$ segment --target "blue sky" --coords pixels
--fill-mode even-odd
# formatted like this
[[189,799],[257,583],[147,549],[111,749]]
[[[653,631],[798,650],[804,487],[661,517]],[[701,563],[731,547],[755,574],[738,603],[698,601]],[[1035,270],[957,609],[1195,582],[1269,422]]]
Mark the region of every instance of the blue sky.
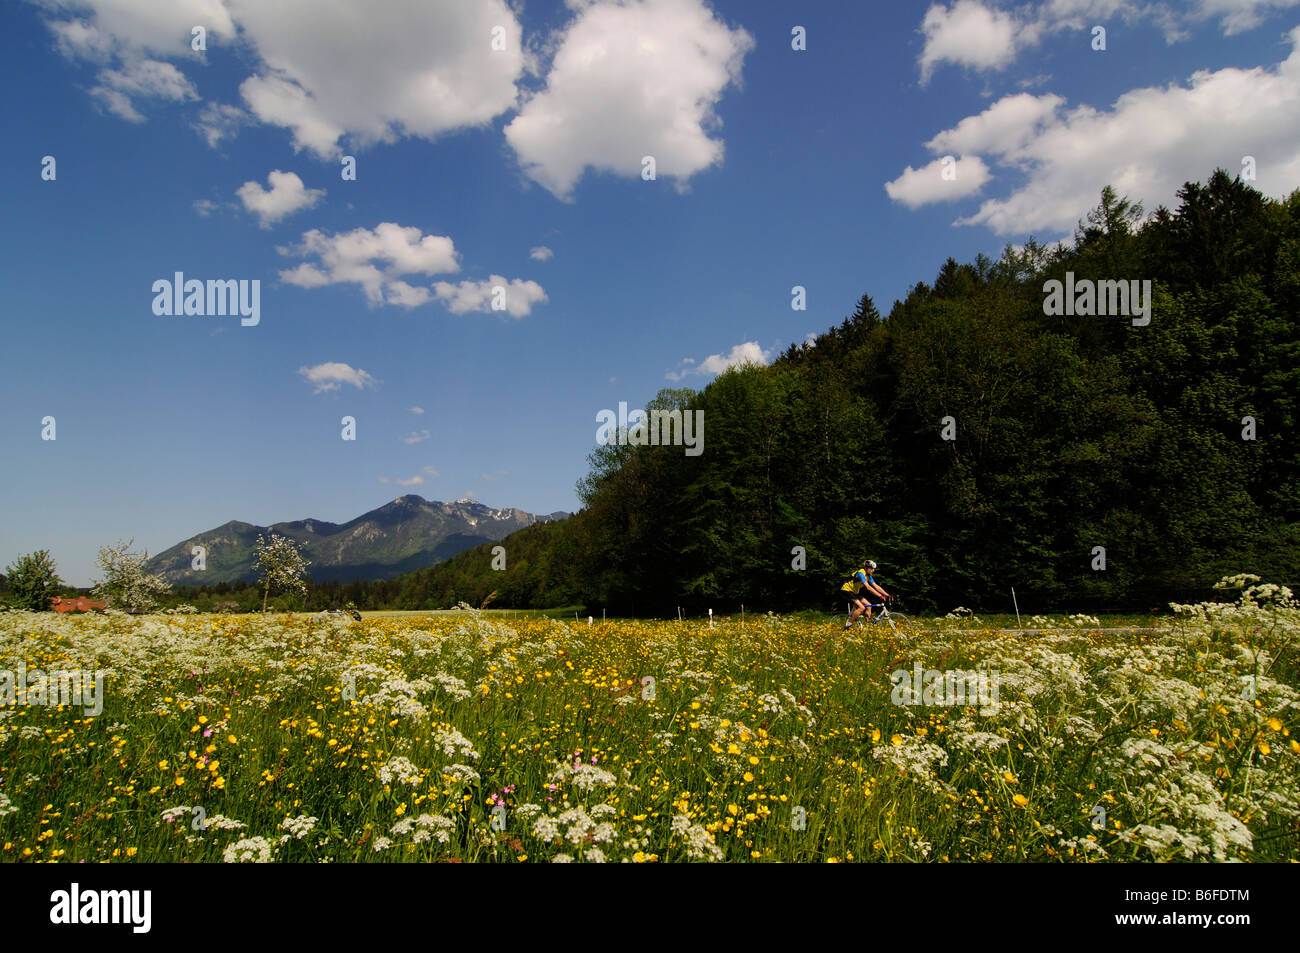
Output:
[[[841,320],[868,291],[882,311],[951,257],[998,256],[1005,243],[1066,238],[1108,181],[1154,210],[1185,181],[1254,157],[1257,188],[1277,197],[1300,185],[1300,6],[1293,0],[1053,0],[1039,4],[818,2],[794,14],[790,4],[733,0],[393,1],[322,8],[305,0],[25,0],[0,4],[0,183],[4,342],[0,562],[48,547],[67,582],[88,584],[98,547],[128,537],[152,553],[226,521],[347,520],[404,493],[545,512],[573,509],[602,408],[641,407],[663,386],[703,387],[721,368],[746,358],[761,361]],[[181,271],[187,278],[260,281],[260,318],[154,314],[154,282]],[[791,309],[792,286],[806,288],[807,310]],[[340,439],[344,415],[356,418],[357,440]],[[342,179],[343,156],[356,157],[356,180]],[[792,50],[793,27],[806,29],[806,50]],[[55,417],[56,440],[42,440],[44,417]],[[194,26],[203,26],[205,51],[192,50]],[[642,178],[645,155],[656,158],[655,179]],[[1094,26],[1104,26],[1106,50],[1094,50]],[[943,178],[943,156],[953,156],[957,178]]]

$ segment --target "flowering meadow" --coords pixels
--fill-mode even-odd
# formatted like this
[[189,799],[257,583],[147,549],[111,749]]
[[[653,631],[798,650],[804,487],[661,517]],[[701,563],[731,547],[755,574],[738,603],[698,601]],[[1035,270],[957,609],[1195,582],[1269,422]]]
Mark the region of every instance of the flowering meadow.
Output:
[[[1016,636],[980,628],[955,615],[898,631],[772,616],[682,622],[507,620],[476,613],[362,620],[320,615],[95,614],[0,613],[0,670],[103,670],[102,710],[18,701],[0,706],[0,858],[9,861],[383,862],[978,861],[1300,860],[1300,755],[1296,656],[1300,611],[1289,591],[1243,576],[1223,581],[1235,601],[1180,607],[1153,631],[1102,632],[1076,618],[1051,631]],[[892,675],[918,665],[928,670],[977,670],[997,678],[997,704],[900,704]]]

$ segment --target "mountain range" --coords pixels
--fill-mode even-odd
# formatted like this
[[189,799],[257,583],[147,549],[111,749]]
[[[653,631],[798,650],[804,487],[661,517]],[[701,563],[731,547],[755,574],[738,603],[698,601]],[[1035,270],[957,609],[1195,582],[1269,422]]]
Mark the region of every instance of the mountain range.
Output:
[[[486,542],[497,541],[525,526],[567,518],[565,511],[538,516],[515,508],[495,509],[467,498],[450,502],[428,501],[417,495],[404,495],[343,524],[311,519],[260,526],[234,520],[186,539],[153,557],[147,568],[170,582],[185,585],[207,585],[255,579],[255,546],[259,536],[273,533],[295,540],[309,563],[308,574],[316,581],[335,579],[343,581],[385,579],[434,564]],[[195,546],[204,546],[206,567],[200,571],[193,568]]]

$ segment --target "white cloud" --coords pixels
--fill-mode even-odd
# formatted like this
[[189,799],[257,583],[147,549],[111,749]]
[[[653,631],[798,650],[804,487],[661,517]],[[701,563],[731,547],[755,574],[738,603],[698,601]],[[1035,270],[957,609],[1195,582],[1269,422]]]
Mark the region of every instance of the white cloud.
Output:
[[274,170],[268,174],[269,191],[254,181],[247,181],[236,191],[245,209],[259,216],[261,226],[265,228],[297,211],[315,206],[325,194],[324,189],[306,189],[300,177],[296,173]]
[[423,415],[425,412],[423,408],[418,406],[413,406],[408,410],[412,413],[419,415]]
[[98,62],[107,62],[112,58],[114,46],[114,37],[82,19],[67,21],[47,21],[47,25],[55,36],[60,52],[68,58],[80,58]]
[[1083,105],[1068,110],[1060,97],[1013,96],[935,136],[926,146],[934,151],[961,148],[982,151],[990,165],[1015,171],[1022,183],[1004,197],[987,199],[974,214],[958,220],[957,224],[983,224],[1002,236],[1036,232],[1068,233],[1097,201],[1101,189],[1108,184],[1152,210],[1157,204],[1176,205],[1176,193],[1185,181],[1202,181],[1216,165],[1239,172],[1241,156],[1254,156],[1257,163],[1256,189],[1278,198],[1291,192],[1300,175],[1300,51],[1300,29],[1291,30],[1292,54],[1272,68],[1204,70],[1192,74],[1188,85],[1138,88],[1122,95],[1107,109]]
[[427,303],[433,297],[429,287],[411,285],[399,279],[388,283],[385,290],[385,303],[410,309]]
[[60,52],[72,59],[83,59],[100,65],[96,84],[90,88],[91,95],[115,115],[132,122],[143,122],[145,117],[137,108],[139,101],[153,99],[177,102],[199,98],[193,85],[177,67],[160,58],[183,58],[193,62],[195,55],[190,48],[191,30],[195,25],[204,25],[211,41],[227,40],[235,36],[235,26],[221,0],[34,0],[52,15],[46,22],[56,40]]
[[328,362],[317,365],[300,367],[298,373],[314,386],[313,394],[339,390],[344,383],[361,389],[377,386],[377,381],[364,370],[351,368],[347,363]]
[[89,90],[111,113],[132,122],[143,122],[145,117],[135,108],[134,101],[141,99],[156,99],[177,102],[198,98],[197,93],[188,79],[172,64],[155,60],[143,59],[132,62],[122,70],[112,69],[101,70],[98,75],[98,84]]
[[404,479],[400,478],[395,481],[399,486],[406,486],[421,485],[426,482],[424,477],[417,474],[417,475]]
[[[517,318],[531,314],[532,305],[548,301],[544,289],[536,281],[515,279],[508,280],[502,276],[494,274],[484,281],[462,281],[454,285],[444,281],[436,282],[433,287],[436,295],[454,315],[472,311],[487,312],[494,311],[493,304],[500,299],[504,306],[501,310]],[[503,294],[499,295],[497,289],[501,289]]]
[[49,25],[61,42],[69,43],[70,51],[84,56],[89,51],[107,55],[108,51],[142,51],[160,55],[191,54],[191,30],[196,25],[204,25],[210,43],[213,39],[229,40],[235,36],[235,24],[224,0],[55,0],[37,0],[38,4],[57,14],[72,13],[77,19],[49,21]]
[[432,476],[436,477],[440,475],[438,471],[431,466],[424,466],[421,472],[426,474]]
[[423,429],[399,438],[405,443],[409,445],[418,443],[429,439],[431,435],[429,430]]
[[[391,0],[359,6],[352,4],[322,4],[315,0],[228,0],[243,31],[264,65],[240,87],[248,108],[265,122],[283,126],[292,131],[295,146],[329,157],[338,154],[337,140],[346,133],[362,144],[393,141],[402,135],[432,138],[452,130],[484,125],[517,104],[516,82],[525,67],[521,26],[505,0]],[[492,50],[493,28],[503,27],[504,50]]]
[[527,101],[504,131],[526,174],[560,198],[566,198],[588,167],[630,177],[641,176],[643,155],[656,158],[656,176],[674,176],[681,182],[722,160],[723,142],[708,135],[722,124],[714,111],[726,87],[740,82],[742,60],[755,43],[746,30],[728,28],[699,0],[568,0],[576,16],[559,35],[544,90]]
[[963,156],[952,163],[953,179],[944,179],[945,163],[941,156],[919,170],[908,166],[896,180],[885,183],[885,189],[891,199],[898,201],[912,209],[932,202],[949,201],[968,196],[980,190],[991,177],[988,168],[978,156]]
[[927,9],[920,31],[925,35],[925,44],[921,57],[921,80],[923,84],[928,82],[937,64],[947,62],[980,69],[1003,68],[1015,59],[1018,25],[1010,15],[974,0],[957,0],[951,8],[936,4]]
[[371,304],[391,303],[408,306],[421,303],[419,289],[397,279],[399,275],[453,273],[459,270],[458,254],[450,237],[422,234],[419,228],[386,222],[373,229],[359,228],[347,233],[328,235],[316,229],[306,232],[298,246],[278,248],[281,254],[300,257],[316,256],[319,263],[306,262],[279,274],[282,281],[305,288],[344,283],[355,283],[363,288]]
[[981,113],[965,118],[954,128],[938,134],[925,145],[932,152],[978,153],[1001,150],[1012,151],[1022,148],[1044,122],[1050,121],[1065,101],[1062,97],[1052,94],[1038,96],[1022,93],[1003,98]]
[[1226,35],[1233,35],[1254,28],[1260,24],[1266,16],[1276,9],[1288,8],[1300,5],[1300,0],[1200,0],[1197,12],[1202,18],[1218,18]]
[[689,375],[717,375],[730,368],[747,364],[766,365],[772,352],[763,350],[754,340],[733,346],[728,355],[712,354],[697,364],[692,358],[684,358],[679,365],[685,369],[675,372],[669,371],[665,376],[668,380],[679,381]]
[[208,217],[211,213],[219,208],[218,203],[207,199],[197,199],[191,205],[200,217]]
[[554,256],[553,250],[546,246],[537,246],[530,250],[530,259],[542,262],[550,260]]
[[1225,35],[1233,35],[1259,26],[1271,13],[1300,5],[1300,0],[1204,0],[1169,2],[1162,0],[1042,0],[1017,6],[1013,12],[1001,9],[996,0],[956,0],[951,6],[934,2],[927,10],[920,28],[926,39],[919,61],[922,85],[928,82],[937,66],[947,63],[979,70],[1000,70],[1010,65],[1022,51],[1043,42],[1050,35],[1069,30],[1084,31],[1078,41],[1086,45],[1091,43],[1090,29],[1096,25],[1110,26],[1116,19],[1133,26],[1146,20],[1162,33],[1168,44],[1189,38],[1192,27],[1213,20]]
[[[107,65],[117,63],[127,75],[150,56],[195,63],[203,56],[190,48],[192,26],[205,26],[208,46],[237,37],[254,58],[253,72],[239,86],[244,101],[257,120],[289,129],[295,146],[326,156],[338,155],[338,139],[350,135],[361,145],[408,136],[431,138],[458,129],[483,126],[518,103],[517,81],[527,66],[521,27],[507,0],[389,0],[362,5],[298,0],[34,0],[49,11],[48,25],[65,55]],[[143,118],[133,104],[135,93],[102,74],[95,94],[115,113],[136,122]],[[493,50],[493,28],[500,26],[504,49]]]
[[309,92],[302,87],[280,76],[255,76],[247,79],[240,85],[240,93],[250,112],[265,123],[292,128],[294,150],[308,149],[321,157],[330,158],[340,155],[336,142],[344,133],[344,128],[323,115]]
[[408,308],[418,307],[438,298],[455,314],[491,310],[497,287],[504,289],[504,311],[517,318],[530,314],[533,306],[548,299],[542,286],[531,280],[509,279],[493,273],[487,280],[467,280],[454,284],[441,280],[430,286],[410,284],[399,275],[452,273],[459,270],[459,257],[449,236],[424,235],[416,227],[384,222],[372,229],[359,228],[347,233],[327,234],[319,230],[307,231],[296,246],[277,248],[282,255],[317,258],[280,272],[282,282],[308,289],[349,282],[361,286],[372,305],[388,304]]
[[201,111],[194,127],[204,138],[210,147],[215,148],[223,139],[232,138],[236,135],[240,127],[250,122],[252,118],[239,107],[208,102]]

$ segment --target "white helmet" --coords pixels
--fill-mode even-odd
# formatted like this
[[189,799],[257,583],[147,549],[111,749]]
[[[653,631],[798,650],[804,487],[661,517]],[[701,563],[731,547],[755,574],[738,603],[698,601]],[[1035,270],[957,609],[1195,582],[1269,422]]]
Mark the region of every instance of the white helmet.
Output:
[[864,562],[864,567],[874,571],[877,567],[877,564],[873,560],[868,560]]

